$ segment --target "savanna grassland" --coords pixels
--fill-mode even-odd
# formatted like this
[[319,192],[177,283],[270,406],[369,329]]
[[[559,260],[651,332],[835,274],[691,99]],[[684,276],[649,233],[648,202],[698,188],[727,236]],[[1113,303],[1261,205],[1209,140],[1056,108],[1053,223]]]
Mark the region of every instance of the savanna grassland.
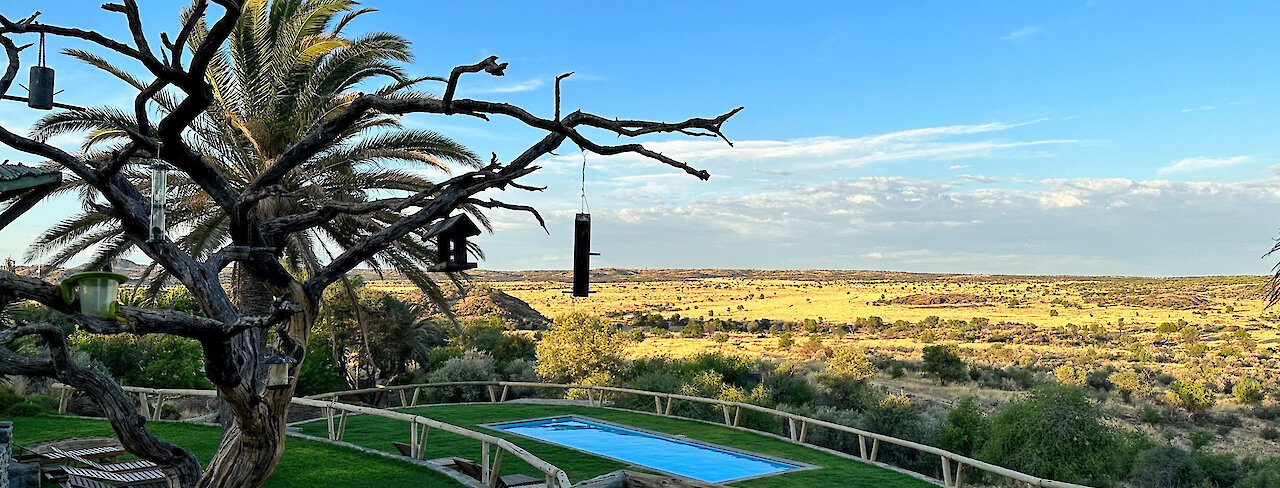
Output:
[[[1218,429],[1217,450],[1280,455],[1280,445],[1273,440],[1274,419],[1250,414],[1275,405],[1280,372],[1275,359],[1280,342],[1280,312],[1264,309],[1265,277],[1130,278],[1126,277],[1032,277],[851,272],[639,271],[608,270],[596,278],[590,299],[570,299],[563,273],[487,274],[479,278],[550,316],[577,310],[607,317],[637,338],[627,353],[634,358],[658,356],[685,357],[712,351],[796,364],[817,370],[823,369],[833,349],[850,344],[863,349],[881,366],[873,382],[924,401],[948,403],[973,395],[992,407],[1017,397],[1036,384],[1057,382],[1094,387],[1112,417],[1158,436],[1186,439],[1194,429]],[[920,368],[925,347],[951,344],[966,364],[970,378],[946,382]],[[1169,391],[1184,383],[1204,385],[1211,400],[1200,399],[1202,406],[1180,405]],[[1236,397],[1236,385],[1251,379],[1263,385],[1263,400],[1250,406]],[[1135,373],[1138,385],[1116,385],[1116,373]],[[385,282],[372,285],[395,288],[397,283]]]

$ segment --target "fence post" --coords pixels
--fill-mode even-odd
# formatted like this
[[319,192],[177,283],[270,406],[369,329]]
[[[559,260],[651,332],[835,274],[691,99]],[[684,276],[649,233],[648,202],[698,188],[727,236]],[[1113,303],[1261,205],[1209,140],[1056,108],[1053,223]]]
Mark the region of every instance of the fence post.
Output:
[[733,424],[734,427],[738,427],[740,422],[741,412],[741,407],[735,407],[735,413],[734,417]]
[[667,416],[671,416],[672,414],[672,405],[674,400],[675,399],[669,396],[668,395],[667,406],[666,404],[665,415]]
[[662,414],[662,406],[660,397],[654,394],[653,398],[655,403],[655,414],[660,415]]
[[326,417],[326,421],[328,433],[328,437],[331,441],[336,439],[336,434],[333,413],[333,409],[329,407],[323,407],[324,413]]
[[880,444],[880,439],[874,439],[870,459],[871,462],[876,462],[877,457]]
[[345,428],[347,421],[348,412],[345,410],[343,410],[340,417],[337,432],[336,441],[342,441],[345,433]]
[[68,405],[72,390],[69,388],[64,387],[64,388],[60,390],[59,399],[59,405],[58,410],[59,414],[65,414],[67,410]]
[[595,406],[594,401],[594,397],[593,390],[589,389],[586,389],[587,396],[589,406],[593,407]]
[[418,456],[419,451],[418,436],[418,425],[416,421],[410,421],[410,457],[416,459]]
[[488,442],[482,442],[482,449],[481,464],[482,472],[480,481],[487,482],[490,477],[490,446]]
[[799,443],[804,444],[806,439],[808,422],[803,420],[801,424],[801,429],[799,437]]
[[796,422],[794,418],[788,417],[789,431],[789,437],[793,442],[797,440],[798,434],[796,426]]
[[725,425],[731,425],[732,421],[731,420],[729,405],[723,404],[721,406],[723,411],[724,421]]
[[508,397],[509,387],[509,385],[503,385],[502,393],[501,395],[500,402],[505,402]]
[[421,391],[421,387],[415,387],[410,404],[410,406],[416,406]]
[[863,459],[868,459],[868,456],[865,441],[865,437],[860,434],[857,435],[860,453],[860,457]]
[[503,456],[504,450],[501,446],[498,446],[491,470],[487,486],[494,487],[498,486],[498,482],[500,479],[500,469]]
[[941,456],[941,460],[943,475],[944,486],[950,488],[954,486],[952,476],[950,465],[950,460],[945,456]]
[[963,483],[963,469],[966,465],[958,461],[957,463],[956,472],[955,476],[954,483],[955,488],[961,488]]
[[425,458],[425,446],[428,439],[428,435],[431,427],[423,424],[422,429],[421,438],[418,443],[418,448],[417,459],[421,460]]
[[397,390],[397,393],[401,408],[402,407],[407,406],[406,392],[401,388],[400,390]]
[[157,420],[161,419],[163,407],[166,400],[165,395],[159,394],[157,397],[157,402],[154,409],[153,414],[153,420]]
[[496,403],[497,401],[496,393],[495,388],[492,384],[487,386],[488,393],[491,403]]
[[151,417],[149,400],[146,393],[139,392],[139,397],[141,413],[142,417],[147,418]]

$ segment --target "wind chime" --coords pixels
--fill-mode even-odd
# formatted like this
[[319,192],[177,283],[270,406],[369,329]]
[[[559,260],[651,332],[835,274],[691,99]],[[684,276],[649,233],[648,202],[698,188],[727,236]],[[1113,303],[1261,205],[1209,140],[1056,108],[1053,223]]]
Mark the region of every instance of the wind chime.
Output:
[[590,256],[597,256],[601,254],[590,252],[591,218],[585,190],[585,184],[587,163],[585,151],[582,151],[583,156],[580,212],[575,215],[574,236],[573,285],[570,295],[575,298],[583,298],[588,297],[594,292],[590,289]]
[[56,94],[55,89],[55,75],[54,70],[46,65],[45,33],[41,32],[39,36],[37,65],[30,68],[28,105],[33,109],[48,110],[53,109],[53,99]]

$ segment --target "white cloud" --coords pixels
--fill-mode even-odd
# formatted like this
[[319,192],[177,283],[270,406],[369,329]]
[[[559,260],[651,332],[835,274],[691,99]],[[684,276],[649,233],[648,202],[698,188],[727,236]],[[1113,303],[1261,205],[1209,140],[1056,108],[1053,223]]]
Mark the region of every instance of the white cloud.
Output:
[[1181,109],[1181,112],[1206,111],[1211,111],[1216,109],[1216,106],[1212,105],[1205,104],[1200,106],[1185,108]]
[[[998,133],[1043,121],[1042,119],[1023,123],[1006,123],[1002,122],[918,128],[858,137],[816,137],[786,140],[735,140],[733,147],[712,138],[687,139],[646,143],[647,148],[698,167],[711,167],[713,174],[724,174],[714,169],[740,166],[744,162],[797,161],[803,169],[844,169],[876,163],[907,161],[947,161],[1017,155],[1028,157],[1042,157],[1044,150],[1057,146],[1085,144],[1089,142],[1075,139],[1045,139],[1013,140],[993,137]],[[609,160],[598,169],[606,170],[624,168],[628,165],[658,164],[644,157],[630,153],[606,158],[593,156],[593,161]],[[579,154],[568,154],[546,160],[547,169],[563,172],[577,171],[583,162]],[[952,170],[964,165],[953,165]]]
[[509,83],[483,87],[473,88],[467,91],[477,93],[514,93],[531,91],[536,90],[545,84],[543,80],[535,78],[523,81],[514,81]]
[[1172,173],[1200,171],[1204,170],[1236,165],[1248,162],[1253,158],[1247,154],[1228,157],[1195,157],[1179,159],[1174,161],[1169,165],[1158,169],[1157,174],[1163,175]]
[[1040,26],[1030,25],[1031,26],[1026,26],[1011,32],[1001,37],[1002,40],[1007,41],[1018,41],[1043,32],[1043,30]]

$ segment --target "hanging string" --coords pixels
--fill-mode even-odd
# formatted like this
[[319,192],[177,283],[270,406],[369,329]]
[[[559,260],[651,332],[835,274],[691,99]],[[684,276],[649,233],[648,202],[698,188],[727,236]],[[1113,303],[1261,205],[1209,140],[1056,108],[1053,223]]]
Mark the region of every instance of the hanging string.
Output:
[[587,164],[587,159],[585,151],[580,145],[580,150],[583,158],[582,171],[581,190],[580,199],[581,197],[580,209],[580,213],[590,213],[585,187]]
[[45,51],[45,33],[41,31],[39,35],[38,58],[38,64],[41,68],[46,66]]

